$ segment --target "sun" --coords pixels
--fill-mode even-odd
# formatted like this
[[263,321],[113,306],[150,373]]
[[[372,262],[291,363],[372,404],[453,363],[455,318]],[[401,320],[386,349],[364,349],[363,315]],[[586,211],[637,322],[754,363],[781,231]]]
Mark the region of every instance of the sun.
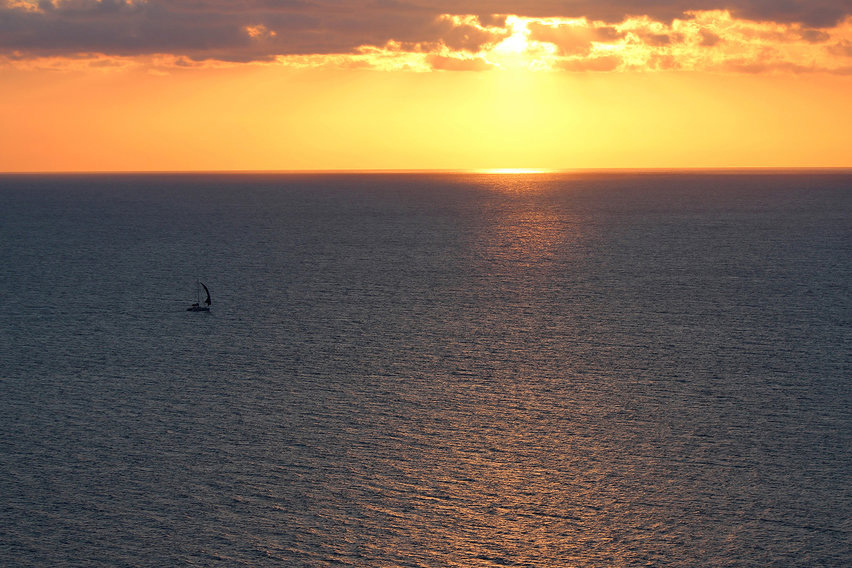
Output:
[[511,32],[508,36],[494,46],[488,53],[488,59],[502,68],[512,68],[527,67],[529,61],[527,54],[529,47],[529,32],[525,21],[519,18],[513,16],[509,16],[506,21],[506,26]]
[[486,59],[499,68],[505,70],[536,70],[547,69],[551,67],[550,61],[555,53],[556,47],[552,44],[530,40],[530,32],[528,28],[529,19],[515,16],[507,16],[506,27],[510,30],[510,34],[486,52]]
[[520,18],[513,16],[509,16],[506,21],[506,25],[511,31],[510,35],[497,44],[494,48],[494,52],[505,56],[518,55],[525,53],[528,48],[528,42],[529,32],[526,21]]

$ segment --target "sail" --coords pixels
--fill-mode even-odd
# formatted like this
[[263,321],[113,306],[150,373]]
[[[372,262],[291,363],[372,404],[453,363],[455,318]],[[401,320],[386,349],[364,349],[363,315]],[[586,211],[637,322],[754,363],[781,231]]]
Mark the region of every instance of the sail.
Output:
[[200,283],[201,285],[204,289],[207,295],[207,297],[204,303],[208,306],[210,306],[212,302],[211,301],[210,293],[208,289],[204,283]]

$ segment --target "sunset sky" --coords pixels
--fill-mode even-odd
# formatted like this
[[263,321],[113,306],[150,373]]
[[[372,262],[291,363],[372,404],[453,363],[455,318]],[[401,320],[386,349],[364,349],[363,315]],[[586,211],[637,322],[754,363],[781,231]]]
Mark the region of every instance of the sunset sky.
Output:
[[852,0],[529,0],[243,0],[0,0],[0,171],[332,170],[541,168],[852,167]]

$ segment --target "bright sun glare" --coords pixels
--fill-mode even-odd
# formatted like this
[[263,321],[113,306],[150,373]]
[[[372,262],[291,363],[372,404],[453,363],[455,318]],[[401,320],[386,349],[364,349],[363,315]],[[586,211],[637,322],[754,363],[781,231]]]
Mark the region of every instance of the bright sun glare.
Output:
[[506,21],[506,27],[512,32],[507,37],[492,47],[486,54],[486,59],[491,63],[504,70],[535,70],[548,69],[552,66],[550,61],[556,52],[556,46],[550,43],[546,43],[530,40],[529,20],[510,15]]
[[534,174],[549,173],[554,171],[550,169],[532,168],[493,168],[489,169],[476,170],[480,173],[489,174]]
[[498,63],[502,67],[513,67],[526,66],[529,62],[526,55],[529,47],[528,38],[529,33],[525,21],[511,16],[507,19],[507,26],[511,29],[512,33],[496,45],[492,50],[492,54],[498,58]]

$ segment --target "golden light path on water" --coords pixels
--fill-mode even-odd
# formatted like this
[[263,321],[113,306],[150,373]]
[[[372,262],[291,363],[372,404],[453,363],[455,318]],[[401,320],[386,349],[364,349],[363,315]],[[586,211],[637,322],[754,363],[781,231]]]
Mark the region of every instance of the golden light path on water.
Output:
[[[848,511],[852,509],[848,371],[849,173],[605,173],[483,175],[467,173],[89,175],[5,176],[0,196],[0,319],[2,323],[0,399],[1,493],[9,505],[0,516],[0,566],[199,566],[411,568],[706,566],[850,566]],[[195,294],[196,274],[211,287],[213,311],[201,315],[184,311]]]
[[475,170],[474,172],[486,174],[501,174],[505,175],[518,174],[538,174],[553,173],[558,170],[542,168],[488,168],[486,169]]

